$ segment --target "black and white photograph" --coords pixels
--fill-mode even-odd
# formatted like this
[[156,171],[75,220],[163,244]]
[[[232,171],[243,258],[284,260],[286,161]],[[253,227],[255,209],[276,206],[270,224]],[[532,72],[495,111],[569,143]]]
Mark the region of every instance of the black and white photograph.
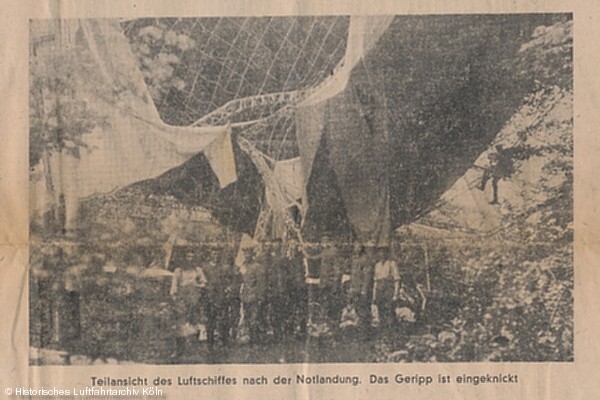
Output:
[[518,13],[510,14],[343,15],[234,17],[29,19],[29,365],[391,363],[574,362],[573,95],[573,21],[571,13]]

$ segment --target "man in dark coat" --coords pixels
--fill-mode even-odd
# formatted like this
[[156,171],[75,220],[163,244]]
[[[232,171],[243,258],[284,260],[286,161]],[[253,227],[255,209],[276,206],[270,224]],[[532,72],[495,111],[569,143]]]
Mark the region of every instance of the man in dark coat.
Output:
[[[215,343],[215,332],[223,344],[227,344],[229,341],[231,328],[233,323],[237,323],[237,318],[234,314],[239,311],[239,306],[233,305],[233,300],[239,302],[239,284],[235,285],[239,279],[236,273],[233,263],[227,261],[223,254],[213,252],[209,266],[206,270],[208,284],[206,313],[207,311],[207,342],[211,346]],[[234,293],[237,286],[238,294]]]
[[304,274],[304,267],[301,253],[293,246],[287,249],[278,241],[274,249],[273,264],[271,280],[272,302],[272,322],[276,341],[280,341],[285,338],[295,334],[298,329],[298,335],[304,335],[306,328],[306,323],[308,304],[307,302],[308,298]]
[[245,319],[249,330],[250,342],[258,342],[261,338],[261,333],[266,330],[266,326],[261,326],[265,321],[264,315],[267,286],[267,276],[265,267],[254,259],[256,250],[250,247],[244,250],[244,270],[242,278],[241,300],[243,304]]
[[352,265],[350,287],[350,291],[352,302],[358,315],[360,325],[364,328],[371,326],[371,303],[373,283],[374,260],[369,255],[365,246],[358,246],[356,250]]
[[344,303],[342,288],[342,278],[343,270],[341,257],[337,248],[328,235],[324,237],[322,241],[323,249],[318,255],[310,256],[307,258],[320,260],[319,289],[319,294],[321,306],[329,322],[334,330],[338,329],[342,310]]

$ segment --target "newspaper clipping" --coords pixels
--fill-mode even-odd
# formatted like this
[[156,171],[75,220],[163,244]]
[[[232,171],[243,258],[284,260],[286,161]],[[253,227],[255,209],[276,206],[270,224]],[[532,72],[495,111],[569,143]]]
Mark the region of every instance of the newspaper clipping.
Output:
[[[587,360],[592,374],[594,362],[574,350],[581,319],[575,320],[575,299],[579,297],[574,271],[579,248],[573,238],[594,244],[593,231],[575,229],[575,185],[594,191],[594,182],[577,180],[574,146],[576,43],[578,10],[548,8],[407,10],[382,5],[381,10],[264,5],[246,9],[224,8],[209,12],[187,4],[150,8],[134,3],[115,8],[71,7],[59,2],[37,13],[23,6],[21,36],[23,129],[18,147],[22,182],[8,176],[28,199],[1,212],[25,216],[24,234],[6,232],[4,241],[24,251],[2,258],[13,271],[8,293],[16,307],[7,313],[8,369],[0,381],[5,398],[329,398],[489,398],[569,399],[570,387],[593,399],[592,382],[570,380]],[[584,281],[591,266],[579,261]]]

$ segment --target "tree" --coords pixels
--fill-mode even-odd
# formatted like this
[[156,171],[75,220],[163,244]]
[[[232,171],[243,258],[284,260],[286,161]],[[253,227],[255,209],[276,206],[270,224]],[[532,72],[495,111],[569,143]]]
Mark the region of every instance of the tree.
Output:
[[82,136],[92,132],[95,127],[106,125],[106,119],[93,110],[81,95],[79,90],[82,83],[76,70],[80,57],[76,47],[68,49],[58,47],[46,52],[31,55],[29,110],[30,123],[29,136],[29,163],[32,170],[41,162],[44,172],[42,177],[45,181],[47,194],[55,205],[54,214],[48,222],[64,229],[64,222],[61,217],[64,213],[59,205],[65,196],[55,187],[51,162],[52,155],[65,151],[68,155],[79,158],[80,150],[87,146]]

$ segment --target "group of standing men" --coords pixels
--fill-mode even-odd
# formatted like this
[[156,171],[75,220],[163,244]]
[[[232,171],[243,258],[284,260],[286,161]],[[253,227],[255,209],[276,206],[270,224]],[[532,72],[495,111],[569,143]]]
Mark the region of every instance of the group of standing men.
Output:
[[[242,249],[244,262],[236,266],[233,257],[225,257],[215,249],[201,268],[192,262],[192,254],[188,259],[188,265],[175,269],[170,293],[176,298],[179,322],[192,326],[199,322],[199,311],[205,316],[206,338],[209,345],[213,344],[217,338],[224,343],[238,339],[238,327],[245,329],[250,343],[263,343],[271,332],[275,341],[280,341],[292,337],[300,338],[306,335],[309,321],[323,320],[335,331],[339,327],[343,309],[350,307],[357,313],[359,326],[368,327],[372,322],[372,303],[377,306],[379,323],[382,328],[390,328],[396,319],[395,306],[397,299],[411,300],[402,287],[398,265],[393,258],[389,248],[357,245],[349,251],[325,236],[318,251],[303,248],[300,244],[276,241]],[[307,262],[320,265],[318,276],[311,278]]]
[[181,337],[186,336],[185,327],[198,326],[202,318],[205,322],[207,343],[211,346],[218,340],[225,344],[238,338],[238,328],[246,329],[250,342],[263,342],[271,330],[276,341],[292,335],[301,336],[306,333],[307,295],[302,254],[295,248],[284,247],[281,241],[262,245],[260,250],[254,247],[243,248],[243,264],[236,266],[233,258],[215,250],[208,253],[208,258],[199,266],[194,260],[194,254],[188,253],[187,262],[175,269],[171,286],[171,294],[175,300],[177,320],[181,328]]
[[381,328],[390,328],[396,320],[395,312],[397,300],[401,299],[410,303],[415,302],[403,288],[399,268],[389,247],[380,247],[356,245],[350,254],[343,254],[343,250],[334,244],[329,238],[325,238],[324,243],[325,249],[319,254],[315,256],[308,256],[309,259],[321,259],[318,296],[319,301],[330,326],[337,329],[344,308],[349,307],[355,310],[358,317],[358,323],[362,328],[371,326],[373,314],[372,304],[376,306],[379,322]]
[[[175,320],[178,328],[177,353],[183,355],[192,335],[199,335],[211,346],[219,341],[225,345],[243,338],[252,343],[265,343],[268,339],[280,342],[291,338],[302,339],[308,334],[309,328],[325,324],[335,332],[340,326],[345,310],[352,309],[360,326],[367,327],[372,325],[372,304],[377,306],[379,323],[382,328],[390,328],[395,321],[396,299],[410,299],[404,291],[398,265],[394,260],[389,248],[357,245],[350,247],[333,242],[325,236],[319,246],[302,245],[297,242],[273,241],[242,249],[243,261],[236,263],[232,249],[227,247],[203,247],[201,260],[195,252],[188,252],[185,258],[177,262],[170,285]],[[111,262],[93,262],[92,257],[83,256],[79,262],[59,273],[50,273],[50,267],[41,268],[36,281],[51,282],[54,286],[45,292],[62,294],[53,296],[45,324],[52,332],[52,340],[58,342],[67,338],[77,339],[79,335],[79,300],[84,271],[98,285],[107,280],[104,276],[115,275],[108,285],[116,285],[118,280],[128,288],[127,294],[135,290],[130,281],[143,272],[143,268],[131,272],[133,264],[144,265],[142,261],[137,260],[111,268]],[[50,257],[44,264],[64,265],[62,261],[50,262]],[[66,318],[60,319],[61,309]],[[48,275],[54,279],[43,278]]]

